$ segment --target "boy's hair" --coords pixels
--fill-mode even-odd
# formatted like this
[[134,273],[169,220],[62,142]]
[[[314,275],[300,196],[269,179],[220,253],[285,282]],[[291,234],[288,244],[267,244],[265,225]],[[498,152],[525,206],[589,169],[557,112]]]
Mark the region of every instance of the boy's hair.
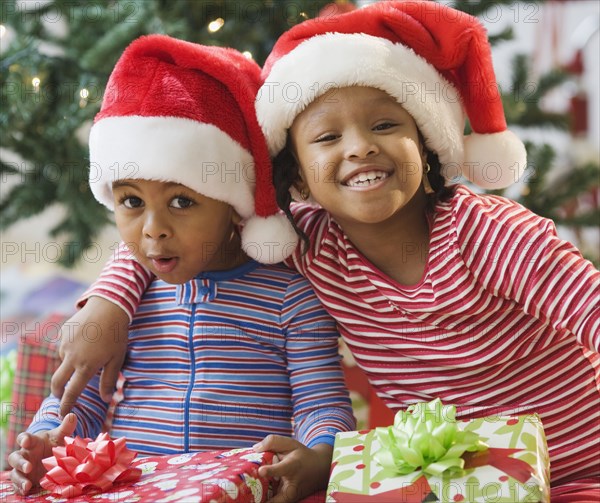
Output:
[[[273,160],[273,181],[277,203],[288,219],[303,243],[303,253],[306,253],[309,246],[309,240],[306,235],[297,225],[290,209],[290,205],[293,200],[290,190],[294,184],[300,179],[300,167],[294,154],[290,135],[288,134],[286,145]],[[447,186],[446,181],[442,173],[442,167],[437,155],[427,149],[427,161],[430,167],[430,171],[427,175],[431,186],[434,192],[428,195],[427,208],[428,213],[433,214],[436,203],[446,201],[451,198],[455,191],[453,186]],[[423,141],[420,131],[418,137]]]

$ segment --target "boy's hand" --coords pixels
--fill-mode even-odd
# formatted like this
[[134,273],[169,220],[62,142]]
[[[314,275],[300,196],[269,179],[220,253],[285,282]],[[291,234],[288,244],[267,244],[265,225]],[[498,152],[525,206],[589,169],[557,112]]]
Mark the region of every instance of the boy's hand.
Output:
[[269,435],[253,447],[258,452],[268,451],[275,452],[281,460],[277,463],[259,468],[259,476],[279,478],[280,482],[276,495],[267,503],[293,503],[321,489],[325,489],[329,478],[333,447],[327,444],[319,444],[310,449],[292,438],[276,435]]
[[59,427],[51,430],[39,432],[35,434],[21,433],[17,438],[17,442],[21,448],[11,453],[8,458],[9,465],[13,468],[10,475],[16,491],[21,495],[25,495],[34,487],[38,485],[46,470],[42,464],[41,460],[52,455],[52,447],[64,444],[64,436],[73,436],[77,423],[76,414],[68,414],[64,419]]
[[102,368],[100,383],[100,392],[104,402],[110,402],[127,351],[129,318],[125,312],[115,304],[103,298],[92,296],[80,310],[61,327],[60,355],[62,359],[62,363],[52,376],[51,385],[52,394],[61,398],[60,413],[63,417],[68,413],[91,378]]

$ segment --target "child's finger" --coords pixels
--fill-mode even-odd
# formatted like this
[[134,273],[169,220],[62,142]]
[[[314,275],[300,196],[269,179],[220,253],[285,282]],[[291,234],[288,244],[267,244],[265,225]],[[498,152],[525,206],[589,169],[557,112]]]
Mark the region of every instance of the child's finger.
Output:
[[13,451],[8,457],[8,462],[11,467],[18,471],[26,474],[32,471],[32,464],[22,455],[21,451]]
[[75,431],[77,424],[77,416],[73,413],[68,413],[64,418],[61,424],[58,428],[56,433],[59,438],[61,445],[62,443],[62,439],[66,436],[72,436]]
[[71,377],[75,369],[67,360],[63,360],[52,376],[51,381],[51,393],[58,398],[62,397],[65,387],[67,383]]
[[103,401],[110,404],[118,380],[121,367],[123,362],[111,360],[110,362],[105,365],[102,371],[100,379],[100,393]]
[[276,493],[267,503],[289,503],[298,501],[301,497],[301,495],[297,489],[297,487],[291,484],[283,483],[279,488]]
[[276,456],[275,456],[271,465],[264,465],[260,467],[258,471],[260,476],[266,477],[273,478],[278,481],[280,478],[288,476],[295,473],[295,468],[296,464],[289,457],[281,460]]
[[10,478],[14,485],[16,490],[19,494],[24,495],[30,491],[33,486],[32,482],[26,477],[22,473],[15,469],[13,469],[10,474]]
[[30,449],[34,447],[35,441],[36,440],[35,436],[30,434],[31,433],[24,432],[20,434],[19,434],[16,440],[18,445],[23,449]]
[[299,444],[297,441],[289,437],[277,435],[269,435],[260,442],[253,446],[254,450],[258,452],[271,451],[281,453],[285,453],[298,448]]
[[[94,376],[98,369],[86,368],[82,369],[75,369],[73,374],[65,389],[61,400],[60,411],[61,416],[65,416],[72,408],[92,377]],[[54,375],[52,379],[54,382]]]

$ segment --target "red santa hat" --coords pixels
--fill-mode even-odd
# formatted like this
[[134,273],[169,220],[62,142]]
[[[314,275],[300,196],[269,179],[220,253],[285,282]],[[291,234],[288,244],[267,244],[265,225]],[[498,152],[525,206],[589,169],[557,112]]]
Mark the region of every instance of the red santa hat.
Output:
[[90,186],[95,197],[109,209],[113,209],[112,183],[120,178],[147,179],[180,183],[204,195],[230,204],[244,220],[242,232],[242,247],[249,256],[264,263],[275,263],[290,255],[297,243],[297,235],[276,204],[269,152],[255,113],[254,102],[260,83],[260,67],[234,49],[203,46],[160,35],[140,37],[127,47],[111,74],[100,111],[96,116],[90,135]]
[[[471,181],[483,188],[503,188],[518,180],[526,166],[526,152],[523,144],[507,127],[492,64],[490,46],[485,29],[476,18],[432,1],[385,1],[341,15],[310,20],[293,27],[278,40],[263,68],[263,84],[257,97],[256,108],[259,122],[265,133],[271,154],[275,155],[285,147],[287,132],[295,118],[316,98],[334,87],[359,86],[375,87],[390,94],[412,115],[429,149],[439,156],[445,176],[452,178],[461,172]],[[473,133],[464,137],[465,115],[469,120]]]

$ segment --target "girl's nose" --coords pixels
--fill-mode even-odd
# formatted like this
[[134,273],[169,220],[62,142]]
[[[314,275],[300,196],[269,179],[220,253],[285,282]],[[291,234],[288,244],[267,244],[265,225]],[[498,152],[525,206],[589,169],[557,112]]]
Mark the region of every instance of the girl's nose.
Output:
[[367,133],[358,131],[352,134],[348,134],[345,139],[347,143],[346,150],[346,157],[349,159],[362,159],[379,153],[379,149],[372,136]]
[[151,239],[164,239],[171,236],[172,232],[165,219],[159,214],[155,212],[148,212],[144,221],[143,231],[144,237]]

